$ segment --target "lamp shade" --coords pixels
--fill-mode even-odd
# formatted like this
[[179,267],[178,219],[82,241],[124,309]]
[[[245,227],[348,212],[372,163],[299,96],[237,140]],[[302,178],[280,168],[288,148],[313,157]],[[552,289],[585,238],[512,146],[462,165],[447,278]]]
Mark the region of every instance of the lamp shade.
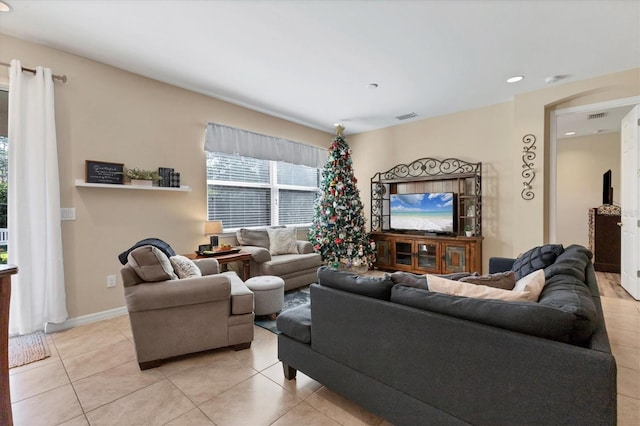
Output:
[[218,234],[223,232],[223,226],[222,221],[207,221],[205,222],[204,231],[204,235],[211,235]]

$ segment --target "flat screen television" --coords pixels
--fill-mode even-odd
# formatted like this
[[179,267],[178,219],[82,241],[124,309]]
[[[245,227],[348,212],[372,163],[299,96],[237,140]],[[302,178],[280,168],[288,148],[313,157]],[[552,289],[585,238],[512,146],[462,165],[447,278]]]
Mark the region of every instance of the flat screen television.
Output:
[[613,204],[613,189],[611,185],[612,172],[609,170],[603,174],[603,198],[602,205],[609,205]]
[[418,231],[431,233],[446,234],[454,233],[456,229],[454,193],[448,192],[444,193],[425,193],[403,194],[390,194],[390,228],[393,230],[408,231]]

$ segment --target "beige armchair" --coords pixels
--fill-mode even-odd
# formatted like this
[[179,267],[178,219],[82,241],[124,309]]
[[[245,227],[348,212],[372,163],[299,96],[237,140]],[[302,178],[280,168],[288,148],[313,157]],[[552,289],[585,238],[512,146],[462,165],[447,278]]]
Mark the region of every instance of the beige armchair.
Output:
[[[141,253],[148,259],[159,252],[145,245],[131,252],[128,263],[121,269],[126,303],[130,320],[138,362],[141,370],[158,366],[166,358],[222,347],[233,346],[236,350],[249,348],[253,339],[254,301],[253,294],[235,272],[218,273],[218,262],[214,259],[203,259],[194,261],[203,276],[180,279],[168,279],[150,282],[150,269],[154,266],[136,264],[131,257]],[[165,266],[170,277],[172,272]]]

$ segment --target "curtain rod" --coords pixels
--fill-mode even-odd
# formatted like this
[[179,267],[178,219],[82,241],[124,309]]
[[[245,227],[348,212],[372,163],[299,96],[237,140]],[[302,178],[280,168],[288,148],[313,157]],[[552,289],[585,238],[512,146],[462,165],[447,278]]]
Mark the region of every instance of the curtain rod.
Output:
[[[65,75],[52,75],[52,79],[56,80],[60,80],[63,84],[67,82],[67,76]],[[22,66],[22,71],[25,72],[29,72],[35,75],[36,74],[36,70],[31,68],[29,68]],[[10,67],[10,64],[4,62],[0,62],[0,65],[3,66]]]

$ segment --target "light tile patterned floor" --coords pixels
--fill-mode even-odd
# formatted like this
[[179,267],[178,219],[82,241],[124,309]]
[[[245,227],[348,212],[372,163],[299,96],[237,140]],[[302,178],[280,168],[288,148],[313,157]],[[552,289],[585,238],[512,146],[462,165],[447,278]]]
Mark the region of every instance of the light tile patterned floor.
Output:
[[[48,335],[52,356],[44,360],[9,370],[14,421],[15,425],[173,425],[389,425],[385,421],[300,373],[295,381],[285,380],[277,356],[276,336],[260,327],[255,327],[255,339],[250,349],[237,352],[226,349],[212,351],[167,362],[155,369],[140,371],[137,365],[127,315]],[[618,425],[640,425],[640,301],[603,296],[602,301],[608,331],[618,366]]]

